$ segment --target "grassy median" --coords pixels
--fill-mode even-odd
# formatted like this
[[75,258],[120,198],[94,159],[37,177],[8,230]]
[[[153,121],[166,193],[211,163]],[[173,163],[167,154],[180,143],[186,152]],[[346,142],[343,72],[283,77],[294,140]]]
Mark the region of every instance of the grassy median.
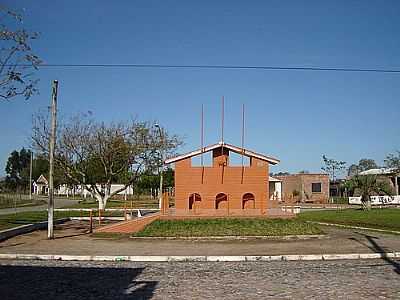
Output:
[[218,219],[203,219],[181,220],[157,220],[150,224],[143,230],[133,235],[140,237],[195,237],[218,236],[275,236],[298,235],[313,235],[322,233],[318,226],[294,219],[274,219],[248,218],[244,219],[240,218],[222,218]]
[[334,210],[318,211],[300,213],[297,219],[304,221],[310,221],[330,223],[354,226],[367,227],[377,229],[400,231],[400,209],[390,208],[384,208],[382,209],[376,208],[369,211],[365,211],[357,209],[349,209],[333,211]]

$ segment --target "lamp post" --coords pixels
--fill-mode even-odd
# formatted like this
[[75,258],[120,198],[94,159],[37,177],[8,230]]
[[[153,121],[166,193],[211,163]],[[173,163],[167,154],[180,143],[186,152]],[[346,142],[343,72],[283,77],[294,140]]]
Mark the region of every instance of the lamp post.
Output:
[[164,138],[163,131],[159,125],[159,124],[156,123],[154,126],[158,129],[160,135],[161,147],[160,151],[161,161],[160,177],[159,196],[159,209],[161,210],[162,201],[163,193],[162,194],[163,188],[163,178],[164,160],[164,150],[165,152],[164,145]]

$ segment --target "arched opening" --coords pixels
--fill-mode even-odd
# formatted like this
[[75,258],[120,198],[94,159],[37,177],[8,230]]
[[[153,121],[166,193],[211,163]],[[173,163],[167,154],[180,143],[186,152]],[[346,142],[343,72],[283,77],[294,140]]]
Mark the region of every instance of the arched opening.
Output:
[[198,193],[194,193],[189,196],[189,210],[191,210],[198,206],[199,206],[199,205],[201,201],[201,197]]
[[228,199],[227,195],[223,193],[218,193],[216,197],[215,208],[218,209],[227,209],[228,207]]
[[242,200],[242,209],[254,209],[255,207],[255,198],[253,194],[251,193],[247,193],[243,195]]

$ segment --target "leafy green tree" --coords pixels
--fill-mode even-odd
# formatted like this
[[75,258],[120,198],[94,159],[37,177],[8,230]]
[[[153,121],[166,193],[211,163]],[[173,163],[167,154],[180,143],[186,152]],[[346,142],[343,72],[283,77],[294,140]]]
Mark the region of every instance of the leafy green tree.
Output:
[[5,184],[7,188],[14,191],[19,190],[26,190],[29,185],[29,167],[30,161],[31,151],[23,148],[19,152],[16,150],[12,151],[7,161],[5,169],[7,175],[5,180]]
[[376,160],[363,158],[359,160],[358,164],[352,164],[348,169],[348,176],[351,176],[349,177],[356,175],[361,172],[364,171],[376,168],[378,168],[378,166],[375,161]]
[[[146,171],[141,175],[139,180],[137,184],[137,188],[140,193],[144,191],[149,191],[150,189],[155,190],[159,189],[160,178],[159,174],[152,171]],[[163,186],[166,187],[173,187],[174,185],[174,170],[171,168],[166,168],[168,169],[164,170],[163,177]]]
[[270,176],[286,176],[291,174],[288,172],[278,172],[276,173],[270,173]]
[[324,171],[328,173],[333,181],[337,178],[336,177],[337,174],[345,169],[346,162],[327,158],[325,155],[322,156],[325,166],[321,168]]
[[358,174],[360,172],[359,167],[357,164],[353,164],[348,168],[348,172],[347,173],[349,177],[351,177]]
[[378,166],[374,160],[372,159],[367,159],[363,158],[365,159],[361,159],[358,164],[358,167],[360,171],[364,171],[376,168],[378,168]]
[[385,166],[388,168],[393,168],[397,170],[400,170],[400,151],[396,151],[396,153],[391,154],[387,155],[386,159],[384,161]]
[[38,156],[34,158],[33,163],[32,174],[32,178],[33,180],[37,180],[42,174],[47,178],[48,178],[49,170],[49,163],[47,158],[40,156]]
[[2,17],[0,20],[0,38],[1,42],[0,61],[0,98],[4,100],[8,100],[20,95],[28,99],[34,94],[38,92],[37,85],[38,79],[33,78],[34,71],[36,71],[41,61],[37,55],[32,51],[31,42],[39,37],[38,32],[30,32],[22,28],[23,24],[22,15],[8,9],[1,5],[0,10]]
[[171,168],[167,168],[164,172],[164,186],[167,187],[174,187],[174,170]]
[[299,174],[307,174],[311,173],[307,170],[303,170],[299,171]]
[[356,193],[360,195],[362,204],[364,210],[371,210],[371,196],[375,194],[378,195],[392,195],[393,193],[392,189],[387,183],[383,181],[379,181],[377,175],[355,175],[349,180],[345,184],[348,190],[352,192],[352,193]]

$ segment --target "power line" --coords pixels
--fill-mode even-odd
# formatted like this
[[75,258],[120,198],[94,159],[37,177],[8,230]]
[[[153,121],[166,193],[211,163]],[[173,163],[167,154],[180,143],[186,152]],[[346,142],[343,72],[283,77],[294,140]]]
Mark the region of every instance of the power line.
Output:
[[[42,64],[37,67],[60,68],[138,68],[161,69],[204,69],[249,70],[258,70],[281,71],[320,71],[343,72],[354,72],[377,73],[400,73],[400,69],[368,68],[367,69],[361,68],[355,68],[347,67],[349,68],[329,67],[312,67],[300,66],[296,67],[282,66],[268,66],[224,65],[184,65],[162,64]],[[32,66],[27,64],[22,64],[17,66],[27,67]]]

